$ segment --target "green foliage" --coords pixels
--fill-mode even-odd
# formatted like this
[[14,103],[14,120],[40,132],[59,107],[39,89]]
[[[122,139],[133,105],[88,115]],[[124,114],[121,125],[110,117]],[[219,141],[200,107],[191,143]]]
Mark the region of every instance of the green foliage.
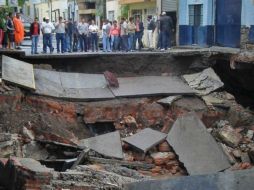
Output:
[[130,10],[129,5],[121,5],[121,9],[120,7],[121,13],[121,17],[123,17],[128,18],[129,8]]
[[18,0],[18,4],[21,8],[24,4],[25,2],[25,0]]

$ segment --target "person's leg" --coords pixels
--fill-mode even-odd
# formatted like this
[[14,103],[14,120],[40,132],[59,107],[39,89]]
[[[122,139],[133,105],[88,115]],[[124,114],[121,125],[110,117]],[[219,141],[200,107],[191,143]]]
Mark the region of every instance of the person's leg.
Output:
[[57,47],[57,53],[60,53],[60,34],[58,33],[56,33],[56,37]]
[[128,35],[125,35],[124,37],[125,41],[124,39],[125,43],[125,51],[128,51]]
[[84,42],[83,35],[80,35],[79,38],[80,44],[79,42],[80,48],[81,53],[83,50],[84,52]]
[[52,34],[48,34],[48,40],[49,38],[48,42],[49,42],[50,53],[53,53],[54,50],[52,42],[53,36]]
[[120,40],[119,36],[114,36],[114,47],[116,51],[119,50],[119,40]]
[[94,37],[95,43],[94,41],[96,51],[98,52],[98,34],[96,32]]
[[103,50],[105,53],[106,49],[106,37],[103,33],[102,41],[103,45]]
[[142,36],[141,32],[138,32],[138,47],[140,51],[142,47],[142,38],[141,40]]
[[106,40],[107,51],[110,52],[111,51],[110,42],[110,37],[107,36],[106,38],[107,42]]
[[37,51],[38,46],[39,36],[37,36],[39,35],[35,36],[35,42],[34,53],[37,54],[38,54],[38,49]]
[[73,45],[72,47],[73,43],[73,34],[69,34],[69,49],[70,47],[69,52],[73,52],[73,47],[72,49]]
[[43,34],[43,53],[46,53],[47,47],[47,43],[46,34]]
[[31,54],[34,54],[35,52],[34,48],[35,50],[35,36],[31,36],[31,43],[32,41],[31,48]]
[[87,35],[84,35],[84,50],[86,53],[88,49],[87,48],[88,46]]
[[66,48],[65,39],[65,34],[61,34],[61,51],[62,53],[66,52]]

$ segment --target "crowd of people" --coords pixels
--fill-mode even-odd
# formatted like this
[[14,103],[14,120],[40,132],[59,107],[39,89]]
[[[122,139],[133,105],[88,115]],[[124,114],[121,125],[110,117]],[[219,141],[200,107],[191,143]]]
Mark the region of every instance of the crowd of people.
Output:
[[15,15],[11,13],[7,14],[6,13],[5,17],[0,18],[0,48],[17,49],[21,49],[20,46],[24,38],[24,28],[23,24],[21,20],[20,14],[18,13]]
[[[52,23],[47,16],[40,24],[36,17],[30,27],[30,32],[32,44],[31,49],[31,54],[38,54],[38,45],[39,37],[42,33],[43,39],[43,49],[42,53],[46,53],[48,52],[53,53],[54,49],[52,41],[55,33],[56,43],[56,53],[75,52],[86,52],[90,51],[95,52],[99,51],[99,39],[100,33],[102,38],[102,48],[103,52],[122,51],[124,52],[141,50],[144,46],[142,41],[145,29],[143,23],[139,17],[130,17],[129,19],[121,18],[120,22],[116,21],[110,22],[106,19],[100,28],[94,21],[95,20],[87,21],[83,18],[79,23],[70,19],[66,21],[60,16],[56,23]],[[169,49],[171,40],[170,38],[173,27],[172,19],[163,12],[156,22],[151,15],[147,17],[147,40],[146,44],[149,49],[159,48],[163,51]],[[3,48],[18,49],[20,48],[20,43],[24,37],[24,26],[23,26],[20,18],[20,14],[16,14],[16,17],[9,14],[6,18],[6,20],[1,22],[0,29],[2,31],[2,35],[0,33],[0,39],[2,37],[1,43]],[[154,32],[156,28],[159,33],[157,47],[154,47]]]

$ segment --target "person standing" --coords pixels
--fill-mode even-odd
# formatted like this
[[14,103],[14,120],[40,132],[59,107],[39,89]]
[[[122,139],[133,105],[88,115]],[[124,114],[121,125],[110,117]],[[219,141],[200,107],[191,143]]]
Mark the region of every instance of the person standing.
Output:
[[98,31],[99,29],[97,25],[96,26],[94,19],[93,21],[92,19],[91,24],[89,27],[89,31],[91,35],[91,45],[92,51],[93,53],[96,49],[96,52],[98,52]]
[[166,12],[163,12],[161,17],[160,20],[160,25],[161,41],[161,51],[164,51],[171,47],[171,32],[173,28],[173,23],[171,17],[166,15]]
[[102,29],[103,46],[103,52],[109,52],[111,51],[110,46],[109,37],[110,39],[110,29],[111,27],[107,19],[106,19],[103,24]]
[[133,17],[130,17],[129,20],[128,27],[127,25],[128,37],[128,51],[133,51],[134,49],[134,40],[136,27],[134,22],[133,21]]
[[6,25],[7,29],[8,41],[9,39],[8,44],[8,49],[9,47],[12,51],[13,50],[15,46],[14,39],[14,29],[15,31],[14,26],[13,19],[13,15],[14,14],[10,13],[9,14],[7,17],[7,21]]
[[112,51],[120,50],[119,49],[119,40],[120,30],[118,24],[117,26],[117,21],[115,20],[114,19],[113,24],[110,30],[111,42]]
[[36,17],[30,27],[30,31],[32,42],[31,50],[31,54],[38,54],[37,48],[40,34],[40,24],[38,22],[38,18]]
[[55,29],[54,24],[50,22],[48,17],[46,17],[44,23],[43,21],[41,29],[43,36],[43,53],[47,53],[47,47],[49,47],[50,51],[50,53],[53,53],[54,49],[52,45],[52,38],[53,32]]
[[[65,51],[65,23],[63,22],[63,18],[61,17],[59,17],[59,21],[55,24],[56,40],[57,44],[57,53],[65,53],[66,49]],[[61,44],[61,50],[60,47],[60,42]]]
[[89,25],[86,23],[84,18],[83,17],[81,21],[78,25],[79,38],[80,42],[80,49],[81,53],[83,51],[87,52],[87,37],[89,30]]
[[80,43],[79,42],[79,38],[78,25],[77,21],[74,22],[73,37],[73,52],[77,52],[79,49]]
[[74,25],[72,21],[72,19],[68,19],[70,20],[66,23],[66,51],[71,52],[73,51],[72,45],[73,43],[72,44],[73,40],[74,26]]
[[121,49],[123,51],[128,51],[128,41],[127,26],[128,26],[126,21],[125,18],[123,18],[121,19],[120,28],[120,33]]
[[135,39],[134,41],[135,45],[135,50],[136,48],[136,43],[138,40],[138,48],[140,51],[143,46],[142,39],[144,31],[144,26],[142,21],[140,21],[140,17],[137,17],[136,20],[136,24],[135,22],[136,26]]
[[154,31],[156,27],[156,25],[153,19],[152,20],[152,16],[148,16],[147,21],[148,21],[147,26],[147,43],[148,47],[150,50],[153,49],[153,37]]
[[24,26],[21,20],[20,13],[16,13],[16,17],[13,18],[14,28],[15,29],[14,32],[14,37],[16,45],[16,49],[21,49],[20,45],[24,38]]
[[8,40],[7,33],[7,16],[4,18],[5,17],[1,18],[0,19],[0,48],[5,48],[3,49],[7,48],[7,38]]

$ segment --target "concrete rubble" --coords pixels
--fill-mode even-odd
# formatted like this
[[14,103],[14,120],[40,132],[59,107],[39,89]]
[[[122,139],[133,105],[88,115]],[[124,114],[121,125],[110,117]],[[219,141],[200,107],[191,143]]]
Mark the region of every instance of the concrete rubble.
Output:
[[[4,79],[0,85],[0,189],[14,190],[19,189],[118,189],[158,189],[187,187],[199,189],[194,185],[215,183],[224,187],[224,182],[230,186],[237,184],[243,188],[245,183],[251,187],[252,183],[249,179],[253,174],[252,168],[254,161],[254,118],[252,112],[238,104],[234,96],[223,90],[223,83],[211,68],[207,69],[200,73],[184,76],[189,86],[177,77],[171,76],[136,76],[130,77],[122,76],[118,78],[113,73],[107,72],[103,74],[88,74],[66,73],[35,68],[35,92],[25,90],[13,81]],[[153,181],[162,178],[167,180],[162,182]],[[209,174],[201,176],[192,176],[197,174]],[[211,186],[212,190],[221,188]],[[75,77],[75,81],[69,79]]]

